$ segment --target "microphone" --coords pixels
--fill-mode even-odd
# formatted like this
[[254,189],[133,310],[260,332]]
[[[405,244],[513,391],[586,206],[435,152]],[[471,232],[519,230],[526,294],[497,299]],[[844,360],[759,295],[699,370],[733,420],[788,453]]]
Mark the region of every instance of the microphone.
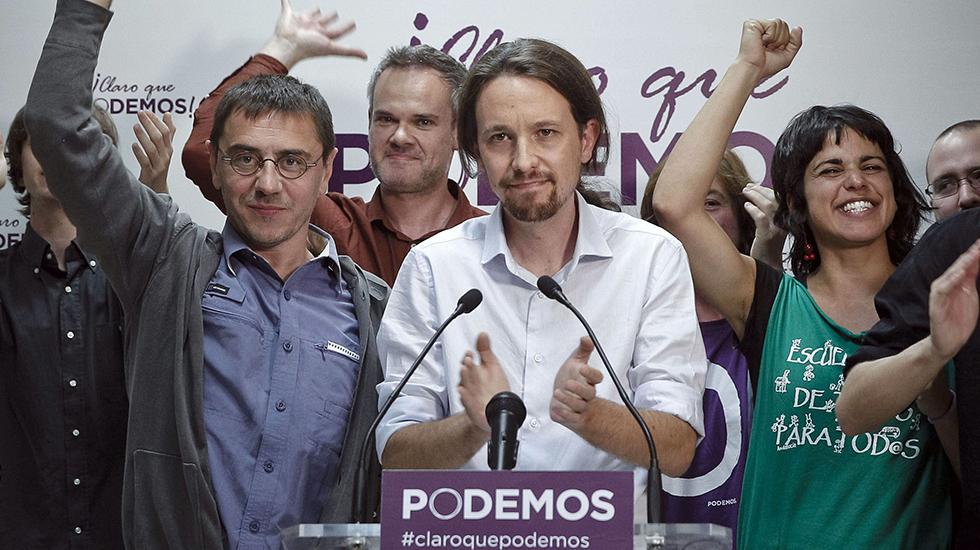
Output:
[[575,315],[585,328],[604,366],[613,382],[622,401],[640,427],[646,441],[650,455],[650,463],[648,467],[647,490],[647,523],[660,523],[660,505],[661,481],[659,473],[656,448],[649,428],[645,423],[623,387],[589,324],[579,311],[574,307],[564,294],[559,284],[551,276],[544,275],[537,280],[537,287],[545,296],[562,304]]
[[400,394],[403,388],[429,351],[437,339],[454,319],[462,315],[472,312],[482,302],[483,296],[479,289],[473,288],[464,293],[459,299],[456,308],[450,316],[439,326],[383,405],[370,426],[360,449],[360,456],[352,496],[352,513],[355,523],[364,523],[367,519],[368,512],[366,508],[365,491],[367,473],[366,468],[369,451],[373,445],[375,432],[382,419]]
[[517,439],[518,431],[526,417],[526,407],[518,395],[509,391],[503,391],[495,395],[488,403],[485,410],[486,417],[491,429],[491,435],[488,447],[488,465],[493,470],[511,470],[516,466],[519,443]]

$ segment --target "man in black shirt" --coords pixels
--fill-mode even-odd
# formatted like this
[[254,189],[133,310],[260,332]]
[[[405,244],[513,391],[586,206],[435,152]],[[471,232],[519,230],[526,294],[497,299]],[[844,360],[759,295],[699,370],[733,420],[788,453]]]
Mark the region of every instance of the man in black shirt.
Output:
[[[954,467],[961,472],[963,503],[957,538],[958,548],[980,548],[980,425],[975,421],[980,415],[980,335],[977,329],[978,307],[978,272],[980,268],[980,209],[970,209],[934,226],[923,237],[878,293],[875,302],[880,321],[867,333],[859,351],[847,359],[847,378],[837,406],[838,419],[845,432],[871,431],[916,399],[939,435]],[[923,406],[923,396],[943,385],[943,368],[951,359],[955,367],[957,394],[944,389],[947,395],[936,408]]]
[[[8,134],[10,180],[29,222],[21,242],[0,253],[0,548],[84,548],[103,549],[122,548],[120,508],[128,406],[124,381],[121,322],[124,314],[97,260],[75,242],[75,228],[48,189],[43,171],[33,154],[21,111],[16,115]],[[107,137],[115,144],[117,132],[107,112],[98,108],[95,115]],[[153,150],[148,157],[161,158],[170,152]]]

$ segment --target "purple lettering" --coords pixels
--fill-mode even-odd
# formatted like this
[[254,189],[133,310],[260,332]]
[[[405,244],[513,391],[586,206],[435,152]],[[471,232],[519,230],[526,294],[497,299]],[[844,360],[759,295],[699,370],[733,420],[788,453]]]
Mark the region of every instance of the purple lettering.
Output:
[[354,170],[345,169],[345,154],[348,149],[359,149],[368,154],[368,139],[366,134],[337,134],[336,146],[338,151],[333,164],[333,173],[328,186],[329,191],[343,193],[345,185],[369,182],[375,178],[369,162],[364,167]]

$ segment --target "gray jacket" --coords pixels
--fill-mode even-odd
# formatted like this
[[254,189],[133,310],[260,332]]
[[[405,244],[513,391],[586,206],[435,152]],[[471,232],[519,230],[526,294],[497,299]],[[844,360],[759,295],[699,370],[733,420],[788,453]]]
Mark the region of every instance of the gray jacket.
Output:
[[[45,171],[47,183],[78,230],[78,240],[98,256],[124,308],[126,384],[130,402],[122,508],[124,539],[128,548],[222,548],[223,534],[211,483],[203,414],[203,329],[201,300],[206,285],[216,270],[222,250],[221,234],[195,225],[169,198],[146,189],[124,166],[122,159],[91,117],[93,75],[103,34],[112,14],[83,0],[59,0],[55,18],[37,68],[24,113],[33,151]],[[342,274],[353,295],[362,346],[359,380],[348,423],[338,476],[320,520],[329,523],[350,522],[350,499],[360,444],[377,409],[376,385],[382,376],[374,335],[389,291],[384,283],[341,256]],[[375,460],[369,473],[368,504],[376,507],[381,469]]]

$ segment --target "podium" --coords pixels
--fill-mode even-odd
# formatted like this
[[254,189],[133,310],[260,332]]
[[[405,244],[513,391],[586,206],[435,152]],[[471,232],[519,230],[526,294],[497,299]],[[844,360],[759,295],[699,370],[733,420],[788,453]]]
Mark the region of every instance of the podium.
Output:
[[[733,546],[732,534],[729,528],[711,524],[634,524],[633,546],[634,550],[730,550]],[[301,524],[285,529],[282,534],[283,550],[381,550],[380,524]],[[595,541],[592,548],[602,548],[601,541]],[[414,548],[425,548],[423,545]]]
[[341,524],[299,524],[281,532],[284,550],[350,550],[450,548],[481,550],[593,548],[607,550],[651,549],[730,550],[733,545],[731,529],[713,524],[691,524],[635,523],[634,508],[636,482],[632,471],[544,471],[391,470],[384,473],[382,481],[381,523]]

